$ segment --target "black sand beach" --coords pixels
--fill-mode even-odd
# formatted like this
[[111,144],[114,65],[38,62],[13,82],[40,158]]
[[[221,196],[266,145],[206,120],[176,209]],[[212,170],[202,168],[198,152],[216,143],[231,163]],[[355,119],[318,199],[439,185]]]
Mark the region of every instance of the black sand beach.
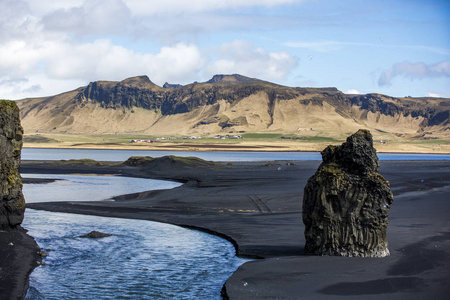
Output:
[[67,161],[63,162],[40,162],[22,161],[21,173],[109,174],[181,181],[186,184],[171,190],[153,191],[115,197],[115,201],[38,203],[27,204],[27,208],[105,216],[159,221],[202,230],[225,237],[234,244],[238,255],[263,259],[243,264],[224,285],[223,297],[231,299],[447,299],[450,294],[450,194],[450,161],[381,161],[381,174],[390,181],[394,196],[394,203],[389,215],[388,237],[391,256],[384,258],[355,258],[307,256],[303,254],[304,240],[301,212],[303,189],[308,179],[317,169],[320,161],[272,162],[204,163],[180,161],[172,158],[164,158],[157,161],[136,161],[124,164]]
[[33,237],[26,234],[26,231],[20,227],[14,230],[0,231],[0,300],[21,299],[26,295],[28,287],[28,277],[35,267],[41,262],[42,258],[38,253],[40,250]]

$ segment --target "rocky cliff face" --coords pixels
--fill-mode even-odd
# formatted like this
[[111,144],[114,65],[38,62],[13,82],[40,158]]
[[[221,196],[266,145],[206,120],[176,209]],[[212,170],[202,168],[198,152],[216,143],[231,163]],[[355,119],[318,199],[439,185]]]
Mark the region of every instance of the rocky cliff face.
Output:
[[232,131],[292,133],[296,134],[303,128],[313,128],[318,135],[336,137],[361,128],[370,128],[378,133],[386,133],[394,137],[421,139],[445,139],[450,135],[449,118],[450,99],[428,98],[396,98],[378,94],[356,95],[347,95],[334,88],[305,88],[284,86],[235,74],[233,75],[217,75],[207,82],[182,85],[166,84],[164,89],[155,84],[146,76],[131,77],[120,82],[104,81],[97,81],[73,91],[47,98],[27,99],[18,102],[22,116],[22,123],[28,133],[61,133],[65,134],[118,133],[140,133],[164,135],[211,135]]
[[161,88],[151,82],[147,76],[140,76],[127,79],[118,83],[108,82],[91,82],[88,86],[81,90],[75,98],[78,103],[82,105],[90,101],[94,101],[101,104],[102,108],[118,109],[136,107],[141,107],[150,110],[160,109],[164,97],[164,93]]
[[19,169],[23,131],[19,118],[19,110],[14,101],[6,101],[0,100],[0,299],[24,299],[28,288],[28,277],[34,268],[38,266],[42,259],[39,254],[39,247],[33,237],[27,235],[25,230],[20,226],[24,217],[25,203],[22,191],[22,184]]
[[24,215],[25,203],[22,191],[22,184],[19,169],[22,144],[23,130],[20,124],[19,115],[19,110],[14,101],[1,101],[0,102],[0,229],[13,228],[21,224]]
[[100,103],[103,108],[108,108],[117,109],[137,107],[152,110],[160,111],[162,115],[169,115],[185,113],[192,111],[200,107],[215,104],[222,99],[231,104],[238,102],[242,99],[259,92],[266,93],[273,103],[275,98],[282,99],[292,99],[301,94],[301,91],[289,88],[267,83],[263,81],[235,74],[236,75],[216,75],[210,80],[205,83],[195,83],[184,86],[172,84],[165,84],[163,88],[153,84],[147,76],[132,77],[120,82],[92,82],[86,87],[81,90],[76,97],[76,102],[82,105],[89,102],[94,103]]
[[304,190],[303,209],[303,221],[305,225],[305,253],[313,255],[323,255],[375,257],[383,257],[389,255],[388,244],[386,233],[388,222],[388,212],[393,202],[393,195],[388,181],[379,174],[379,163],[373,144],[371,132],[365,130],[361,130],[347,138],[346,142],[339,146],[329,146],[322,152],[323,162],[319,167],[316,173],[309,180]]

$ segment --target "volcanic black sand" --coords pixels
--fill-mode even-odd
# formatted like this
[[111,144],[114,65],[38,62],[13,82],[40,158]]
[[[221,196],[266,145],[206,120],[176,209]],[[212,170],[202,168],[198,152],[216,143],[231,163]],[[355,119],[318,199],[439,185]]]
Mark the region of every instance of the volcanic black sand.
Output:
[[169,157],[156,160],[134,160],[125,164],[97,163],[90,161],[34,162],[22,162],[21,173],[111,174],[181,181],[186,184],[174,189],[145,192],[117,197],[113,201],[40,203],[28,204],[29,208],[63,212],[159,221],[199,229],[225,237],[234,244],[238,255],[257,258],[264,258],[242,265],[223,286],[223,296],[234,299],[450,299],[450,161],[381,161],[381,174],[390,181],[394,196],[394,203],[390,211],[388,233],[390,256],[385,258],[358,258],[305,256],[303,252],[304,240],[301,212],[303,189],[307,180],[317,169],[320,161],[298,161],[213,163]]
[[14,230],[0,231],[0,300],[20,299],[25,296],[28,288],[28,276],[37,265],[41,262],[41,258],[39,254],[40,250],[33,237],[26,234],[26,230],[19,227]]

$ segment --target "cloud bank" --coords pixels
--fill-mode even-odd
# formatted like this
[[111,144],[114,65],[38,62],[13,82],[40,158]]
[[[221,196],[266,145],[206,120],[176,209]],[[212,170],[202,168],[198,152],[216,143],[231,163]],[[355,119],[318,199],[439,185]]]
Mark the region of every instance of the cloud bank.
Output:
[[407,61],[395,64],[389,69],[384,71],[380,76],[378,80],[378,86],[388,86],[392,84],[393,78],[398,77],[403,77],[413,79],[435,78],[438,77],[450,77],[450,61],[443,61],[438,63],[432,64],[428,64],[421,62],[412,63]]
[[[201,12],[233,7],[260,6],[269,6],[297,2],[293,0],[254,0],[245,2],[234,0],[220,2],[207,0],[185,1],[168,0],[163,2],[122,0],[113,0],[63,1],[41,0],[38,4],[30,0],[0,0],[0,98],[18,99],[30,96],[45,96],[65,91],[69,83],[73,83],[72,89],[91,81],[100,80],[122,80],[128,77],[147,74],[155,83],[162,85],[166,81],[182,84],[207,79],[213,75],[220,73],[240,73],[244,75],[273,80],[283,79],[294,69],[298,62],[290,53],[283,51],[272,51],[245,41],[236,40],[227,42],[221,41],[212,46],[204,47],[195,39],[179,39],[174,32],[197,31],[187,23],[183,27],[184,14],[183,10]],[[176,27],[164,25],[174,23]],[[144,17],[153,14],[154,18]]]
[[344,93],[349,94],[360,94],[362,93],[355,89],[350,89],[348,90]]
[[308,1],[306,0],[245,0],[247,1],[237,0],[216,1],[208,0],[190,0],[192,1],[178,0],[152,1],[130,0],[125,0],[128,6],[137,14],[151,14],[171,12],[171,13],[186,12],[201,12],[218,10],[228,8],[253,7],[251,6],[271,7],[286,4],[298,3]]
[[86,1],[81,5],[69,8],[61,8],[50,12],[42,17],[41,22],[46,30],[51,30],[79,34],[87,34],[91,33],[98,34],[114,34],[116,35],[125,33],[132,29],[137,23],[130,10],[122,0],[92,0]]
[[215,52],[217,53],[219,58],[207,66],[204,73],[209,77],[215,74],[223,74],[238,73],[253,77],[263,78],[269,80],[276,80],[283,79],[297,64],[297,60],[288,53],[283,51],[279,52],[270,52],[260,47],[256,47],[250,43],[245,41],[235,41],[231,43],[226,43],[217,48]]

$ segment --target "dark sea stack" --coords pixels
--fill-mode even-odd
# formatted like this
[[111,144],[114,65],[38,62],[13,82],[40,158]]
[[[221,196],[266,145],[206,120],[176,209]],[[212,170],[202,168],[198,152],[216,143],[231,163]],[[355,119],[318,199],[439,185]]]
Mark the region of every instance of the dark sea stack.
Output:
[[21,150],[22,146],[23,130],[20,124],[19,114],[19,110],[14,101],[6,101],[2,100],[0,103],[0,202],[0,229],[6,229],[13,228],[22,223],[25,209],[25,201],[22,192],[22,183],[19,171]]
[[20,226],[24,218],[25,206],[25,201],[22,192],[22,183],[19,170],[22,144],[23,131],[19,117],[19,110],[14,101],[0,100],[0,299],[23,299],[27,293],[28,285],[28,277],[32,270],[41,263],[42,258],[39,254],[40,249],[33,237],[27,235],[26,230]]
[[308,181],[304,189],[303,208],[303,221],[305,225],[305,253],[311,255],[327,255],[357,257],[384,257],[389,255],[387,236],[388,212],[393,202],[393,195],[388,181],[379,174],[379,164],[370,131],[366,130],[361,130],[348,137],[346,142],[338,146],[328,146],[322,153],[323,161],[316,172]]

